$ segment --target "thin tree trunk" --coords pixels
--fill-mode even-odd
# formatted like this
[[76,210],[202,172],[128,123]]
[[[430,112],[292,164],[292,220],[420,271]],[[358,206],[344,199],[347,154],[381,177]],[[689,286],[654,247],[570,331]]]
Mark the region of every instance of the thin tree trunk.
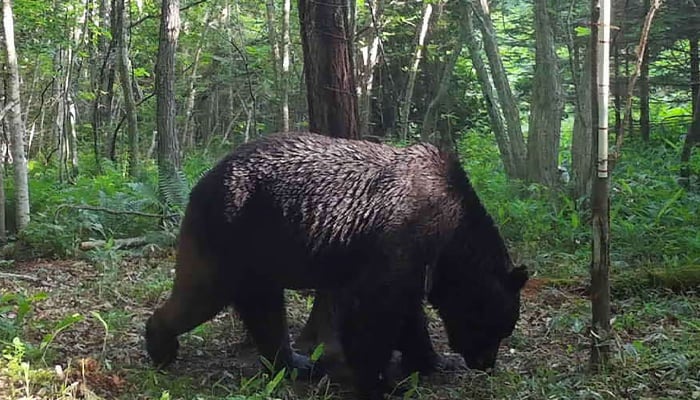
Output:
[[496,34],[491,18],[487,0],[472,0],[471,4],[480,21],[479,27],[482,34],[482,39],[492,75],[494,84],[506,124],[506,131],[509,137],[508,142],[511,148],[510,152],[516,165],[514,178],[526,178],[526,148],[523,136],[519,110],[508,80],[498,49]]
[[621,96],[620,83],[621,78],[620,73],[620,45],[619,41],[622,41],[621,35],[615,35],[619,38],[613,42],[614,50],[614,80],[615,86],[614,99],[615,131],[615,135],[619,135],[621,130],[622,118],[621,110],[622,104]]
[[[159,46],[156,69],[156,98],[157,108],[156,113],[158,136],[158,157],[159,185],[162,194],[165,184],[174,182],[179,179],[180,167],[180,156],[178,138],[175,125],[176,108],[174,88],[175,76],[175,53],[180,29],[179,0],[162,0],[161,19],[159,35]],[[177,198],[178,206],[183,206],[187,198]]]
[[513,153],[514,148],[511,144],[506,128],[504,120],[498,105],[498,100],[494,90],[491,76],[482,58],[480,46],[474,33],[473,22],[473,10],[468,6],[464,8],[462,22],[460,28],[465,34],[466,43],[469,49],[470,59],[475,70],[484,100],[489,118],[491,129],[494,133],[506,174],[510,178],[518,177],[522,170],[521,162],[517,155]]
[[591,59],[597,64],[592,68],[594,79],[592,79],[593,127],[594,146],[597,150],[597,158],[592,188],[592,238],[591,287],[590,291],[592,312],[591,347],[590,363],[593,367],[598,368],[605,364],[609,357],[611,329],[610,320],[610,295],[609,272],[610,265],[609,216],[609,181],[608,158],[608,120],[609,74],[610,0],[593,0],[592,36],[591,41],[597,41],[596,54]]
[[690,180],[691,170],[690,161],[693,148],[700,143],[700,91],[698,91],[693,102],[695,105],[693,112],[692,121],[687,131],[680,159],[681,165],[680,173],[681,183],[684,187],[689,188],[690,186]]
[[690,49],[690,78],[692,110],[696,110],[700,101],[700,65],[699,36],[694,35],[689,37]]
[[593,149],[593,143],[594,139],[591,133],[593,127],[591,106],[592,102],[591,94],[592,81],[593,53],[596,48],[589,45],[584,56],[584,60],[579,83],[576,88],[576,108],[573,128],[571,150],[573,189],[573,195],[575,199],[589,195],[591,188],[591,179],[593,175],[594,164]]
[[[438,88],[434,96],[429,103],[424,116],[422,127],[421,140],[426,142],[434,140],[438,109],[441,104],[443,99],[449,88],[454,69],[463,47],[466,40],[464,29],[460,29],[457,39],[445,64]],[[439,141],[438,145],[442,148],[449,151],[455,151],[451,136],[449,132],[445,132],[439,135]]]
[[[6,220],[6,208],[5,179],[4,172],[5,174],[6,151],[7,121],[4,115],[0,122],[0,243],[4,243],[7,239]],[[7,99],[5,95],[5,83],[3,79],[0,79],[0,106],[4,111],[7,104]]]
[[309,129],[313,132],[318,132],[337,137],[348,137],[355,138],[359,136],[356,88],[354,80],[354,63],[349,43],[352,39],[349,20],[347,2],[343,0],[328,0],[321,2],[310,0],[298,0],[300,27],[303,48],[309,119]]
[[133,89],[131,64],[128,53],[128,47],[125,4],[124,0],[114,0],[112,9],[115,15],[115,24],[113,27],[113,34],[117,39],[116,43],[117,61],[123,94],[125,111],[126,116],[129,148],[129,163],[128,167],[129,175],[133,177],[137,176],[139,171],[139,140],[136,111],[136,106]]
[[[639,79],[639,86],[640,118],[639,122],[640,126],[640,135],[643,141],[648,142],[650,139],[650,111],[649,98],[650,94],[649,79],[649,51],[644,51],[642,57]],[[650,4],[650,0],[644,0],[644,8],[649,10]],[[645,46],[648,47],[648,42]]]
[[534,0],[535,16],[535,27],[536,57],[533,84],[533,90],[530,114],[527,159],[527,174],[530,181],[539,183],[552,187],[558,182],[558,162],[561,122],[563,108],[562,91],[559,79],[558,58],[556,53],[554,35],[546,0]]
[[207,10],[204,20],[205,25],[199,40],[197,46],[192,64],[192,72],[188,84],[188,93],[185,108],[185,119],[181,139],[181,150],[184,151],[194,145],[194,132],[191,125],[195,103],[196,95],[196,90],[195,86],[198,75],[198,68],[204,42],[208,32],[210,23],[209,18],[209,13]]
[[378,62],[380,39],[379,35],[380,29],[380,21],[382,17],[382,0],[376,0],[373,5],[371,0],[370,0],[365,3],[370,9],[371,27],[368,31],[365,41],[365,45],[359,49],[359,53],[361,60],[358,76],[360,81],[358,91],[359,95],[358,106],[359,104],[360,132],[361,136],[369,135],[371,131],[370,127],[372,115],[372,94],[374,79],[374,69]]
[[283,132],[288,132],[290,129],[289,104],[289,91],[290,69],[290,22],[291,0],[284,0],[283,12],[282,39],[282,61],[280,75],[281,103],[281,128]]
[[[276,17],[275,2],[274,0],[266,0],[266,9],[268,34],[271,50],[272,59],[273,81],[273,91],[275,95],[272,100],[272,102],[277,109],[278,103],[281,111],[281,103],[280,99],[281,91],[281,82],[280,71],[282,64],[280,45],[280,41],[278,37]],[[275,131],[279,129],[283,119],[282,115],[275,118],[274,129]]]
[[652,21],[656,12],[661,5],[662,0],[654,0],[646,15],[640,36],[639,43],[637,47],[637,58],[635,66],[635,70],[630,78],[627,90],[624,117],[628,121],[623,121],[622,128],[618,134],[615,141],[615,151],[611,158],[615,162],[620,159],[621,149],[624,137],[624,129],[631,121],[632,98],[636,82],[641,72],[644,56],[647,50],[648,39]]
[[3,21],[5,50],[8,73],[7,97],[6,101],[10,106],[7,116],[8,122],[9,134],[11,141],[14,174],[16,218],[17,231],[20,232],[26,228],[30,220],[30,213],[27,164],[24,145],[24,128],[22,121],[20,94],[19,72],[14,35],[14,21],[11,0],[3,0]]
[[399,114],[400,138],[405,141],[408,138],[409,124],[409,119],[415,82],[425,45],[425,41],[429,26],[433,8],[432,4],[428,1],[424,1],[421,22],[416,33],[416,39],[415,50],[411,64],[408,70],[407,83],[403,98],[400,105]]

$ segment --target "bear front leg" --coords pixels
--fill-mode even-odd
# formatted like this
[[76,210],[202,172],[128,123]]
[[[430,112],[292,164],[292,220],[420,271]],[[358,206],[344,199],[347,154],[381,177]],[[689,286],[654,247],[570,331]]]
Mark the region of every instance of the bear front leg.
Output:
[[391,288],[385,286],[384,288],[371,289],[366,287],[358,290],[345,291],[338,299],[338,323],[339,333],[345,357],[355,376],[358,393],[361,399],[370,400],[384,399],[384,393],[391,391],[393,385],[387,379],[387,370],[392,352],[398,342],[402,306],[401,296]]
[[403,305],[411,310],[404,318],[400,335],[398,349],[402,353],[401,360],[402,372],[407,375],[417,371],[422,375],[429,375],[439,368],[440,361],[440,357],[434,350],[429,334],[426,317],[421,302],[416,303]]
[[299,377],[303,379],[318,376],[322,373],[312,362],[308,357],[294,352],[291,348],[284,301],[284,289],[257,282],[247,282],[238,285],[239,290],[235,290],[233,304],[247,328],[261,356],[273,364],[276,371],[286,366],[288,373],[296,368]]

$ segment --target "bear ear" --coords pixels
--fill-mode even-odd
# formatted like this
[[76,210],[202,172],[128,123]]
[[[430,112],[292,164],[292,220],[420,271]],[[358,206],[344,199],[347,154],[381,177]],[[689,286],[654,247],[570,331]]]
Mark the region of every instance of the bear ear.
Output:
[[510,272],[509,277],[512,289],[518,290],[522,289],[528,280],[529,276],[526,265],[521,265],[516,267]]

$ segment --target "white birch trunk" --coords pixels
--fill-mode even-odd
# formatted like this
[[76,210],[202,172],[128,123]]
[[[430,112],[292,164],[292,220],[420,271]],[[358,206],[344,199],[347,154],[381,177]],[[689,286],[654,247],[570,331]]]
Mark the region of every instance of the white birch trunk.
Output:
[[20,94],[19,71],[14,36],[14,21],[11,0],[3,0],[3,24],[5,40],[5,50],[8,70],[7,101],[11,106],[8,113],[8,127],[10,131],[10,135],[13,159],[15,191],[16,222],[18,233],[26,228],[30,220],[30,213],[27,164],[24,143],[24,127],[22,121]]

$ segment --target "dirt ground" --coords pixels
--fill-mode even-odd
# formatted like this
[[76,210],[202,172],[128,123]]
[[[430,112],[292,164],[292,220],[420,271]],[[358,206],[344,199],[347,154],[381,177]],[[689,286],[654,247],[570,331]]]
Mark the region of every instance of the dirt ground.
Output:
[[[182,337],[178,360],[164,374],[153,371],[146,356],[142,334],[146,318],[167,295],[172,274],[171,258],[134,258],[121,260],[110,269],[102,269],[83,261],[36,261],[18,264],[3,270],[20,276],[0,277],[0,291],[29,295],[45,292],[48,297],[33,303],[33,309],[24,327],[23,342],[37,345],[67,316],[77,313],[84,318],[62,330],[48,347],[43,366],[41,359],[33,362],[34,367],[43,367],[56,376],[31,383],[31,398],[149,399],[162,397],[163,391],[168,391],[170,398],[233,398],[242,385],[242,377],[251,377],[260,371],[254,349],[242,342],[245,334],[241,323],[230,310]],[[533,277],[524,290],[521,319],[514,335],[503,344],[499,355],[497,379],[467,371],[437,374],[421,381],[415,397],[425,399],[544,398],[569,398],[567,393],[577,398],[700,398],[699,372],[690,370],[691,379],[680,386],[664,387],[663,376],[620,377],[613,380],[589,378],[586,372],[589,348],[585,318],[589,308],[584,285],[576,287],[556,287],[545,279]],[[290,384],[280,397],[293,399],[306,398],[352,398],[349,383],[331,383],[326,378],[320,382]],[[660,326],[671,336],[680,323],[669,316],[652,327],[641,324],[636,330],[625,329],[617,333],[616,339],[623,350],[626,344],[646,337]],[[291,328],[295,336],[308,315],[309,303],[304,297],[291,295],[288,307]],[[0,398],[15,399],[26,385],[2,372],[0,363]],[[431,335],[438,351],[450,355],[441,322],[432,313],[431,318]],[[73,387],[71,397],[58,397],[57,388]],[[640,381],[647,382],[644,388],[633,386]]]

